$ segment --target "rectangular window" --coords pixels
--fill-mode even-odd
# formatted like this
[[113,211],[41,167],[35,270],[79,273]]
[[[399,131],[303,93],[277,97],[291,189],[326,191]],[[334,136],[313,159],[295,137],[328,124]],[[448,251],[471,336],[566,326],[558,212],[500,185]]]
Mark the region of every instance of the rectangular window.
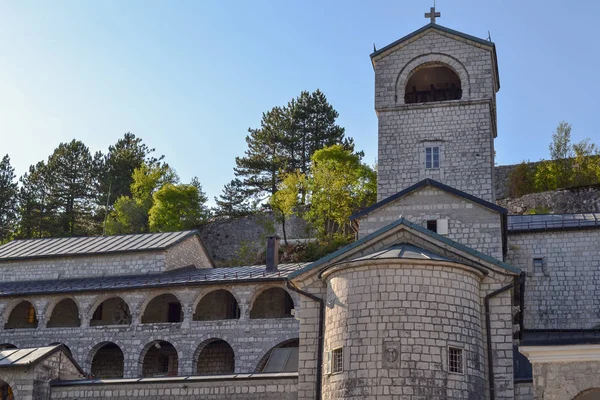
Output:
[[533,260],[533,264],[534,272],[543,272],[544,264],[544,259],[542,258],[534,258]]
[[463,374],[463,349],[455,347],[448,347],[448,370],[450,373],[454,373]]
[[427,229],[429,230],[437,233],[437,220],[427,220]]
[[332,367],[331,369],[333,374],[339,373],[343,371],[343,348],[341,347],[336,349],[332,350]]
[[440,167],[440,154],[439,147],[435,146],[437,147],[426,147],[425,150],[425,165],[426,169],[436,169]]

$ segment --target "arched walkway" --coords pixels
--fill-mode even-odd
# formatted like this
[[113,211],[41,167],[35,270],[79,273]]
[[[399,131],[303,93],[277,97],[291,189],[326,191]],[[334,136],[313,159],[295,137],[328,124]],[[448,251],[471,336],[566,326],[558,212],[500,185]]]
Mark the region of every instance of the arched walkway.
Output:
[[[291,339],[278,344],[269,350],[259,361],[255,369],[256,373],[265,372],[273,372],[264,370],[274,352],[276,353],[281,352],[276,349],[289,349],[280,355],[275,355],[276,358],[285,359],[283,363],[280,363],[282,371],[275,371],[277,372],[297,372],[298,368],[298,359],[299,339]],[[274,359],[272,362],[279,361]]]
[[35,308],[29,301],[24,300],[19,303],[13,308],[5,325],[5,329],[35,329],[38,325],[38,321]]
[[50,318],[47,323],[47,328],[60,327],[79,327],[81,323],[79,315],[79,310],[77,305],[73,299],[69,298],[65,298],[58,303],[56,305],[53,309]]
[[124,356],[120,347],[114,343],[110,342],[104,342],[94,347],[93,352],[95,352],[92,358],[91,367],[91,373],[94,378],[100,378],[104,379],[115,378],[122,378],[124,374]]
[[178,298],[172,294],[162,294],[152,299],[145,308],[141,321],[142,324],[147,323],[177,323],[183,321],[183,313],[181,304]]
[[0,400],[13,400],[16,398],[14,394],[13,389],[8,383],[2,380],[0,380]]
[[593,388],[595,389],[590,389],[583,392],[577,395],[573,400],[600,400],[600,388]]
[[174,346],[170,343],[166,341],[157,340],[146,345],[142,354],[142,377],[174,376],[178,375],[179,361],[177,352]]
[[90,321],[90,326],[119,325],[131,325],[132,319],[130,309],[127,303],[120,297],[112,297],[105,300],[96,307]]
[[198,349],[199,351],[196,362],[196,373],[199,375],[211,375],[230,374],[234,372],[235,368],[235,356],[233,348],[225,341],[221,339],[209,339],[201,344]]
[[271,288],[264,291],[255,299],[250,312],[250,319],[273,318],[293,318],[291,310],[295,307],[293,301],[288,292],[281,288]]
[[11,349],[17,349],[17,346],[14,345],[10,343],[4,343],[0,344],[0,350]]
[[423,64],[416,69],[410,76],[405,88],[405,104],[418,103],[424,103],[438,101],[457,100],[462,97],[462,87],[460,78],[454,71],[444,64],[434,62]]
[[239,319],[240,315],[240,309],[237,301],[233,295],[227,290],[220,289],[210,292],[202,297],[197,306],[192,320],[199,321],[222,320],[227,319]]

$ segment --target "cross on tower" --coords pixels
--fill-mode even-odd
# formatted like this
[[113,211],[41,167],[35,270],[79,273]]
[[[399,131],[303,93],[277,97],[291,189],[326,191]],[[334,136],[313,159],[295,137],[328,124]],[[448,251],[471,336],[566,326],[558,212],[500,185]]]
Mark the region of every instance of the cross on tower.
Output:
[[437,17],[441,17],[441,13],[435,11],[435,6],[430,8],[430,12],[429,13],[425,13],[425,18],[430,18],[431,22],[432,23],[436,23],[436,19]]

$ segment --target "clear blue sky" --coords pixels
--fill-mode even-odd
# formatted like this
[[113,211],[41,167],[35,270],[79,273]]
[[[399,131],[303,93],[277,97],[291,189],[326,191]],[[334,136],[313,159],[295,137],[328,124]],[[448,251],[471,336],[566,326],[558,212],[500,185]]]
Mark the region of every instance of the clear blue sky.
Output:
[[[321,89],[340,114],[339,122],[366,153],[365,161],[373,164],[377,155],[377,122],[373,107],[373,72],[369,57],[375,43],[380,48],[428,23],[423,16],[434,0],[347,1],[261,1],[0,1],[0,154],[9,153],[19,176],[33,163],[46,158],[60,142],[78,138],[94,150],[104,150],[129,130],[165,156],[184,181],[198,175],[211,200],[233,176],[234,157],[244,154],[247,128],[258,126],[262,112],[285,103],[303,90]],[[489,30],[497,46],[501,84],[498,100],[499,133],[496,144],[499,165],[547,157],[551,133],[560,120],[571,122],[575,141],[588,137],[600,143],[598,124],[600,109],[600,46],[596,26],[600,18],[600,1],[592,0],[565,1],[561,0],[437,0],[441,25],[486,39]]]

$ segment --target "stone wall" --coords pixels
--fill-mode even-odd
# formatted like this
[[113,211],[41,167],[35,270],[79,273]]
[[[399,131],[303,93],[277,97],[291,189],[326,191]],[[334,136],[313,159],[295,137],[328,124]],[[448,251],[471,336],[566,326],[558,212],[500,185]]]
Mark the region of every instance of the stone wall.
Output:
[[[596,327],[600,322],[600,258],[600,229],[589,230],[572,230],[508,234],[509,249],[507,262],[520,268],[527,273],[524,318],[525,329],[587,329]],[[543,259],[544,266],[536,270],[533,265],[533,257]]]
[[595,388],[599,389],[595,396],[586,397],[586,399],[596,399],[600,392],[600,374],[597,373],[600,368],[600,361],[593,361],[542,363],[533,363],[533,372],[534,376],[533,383],[535,400],[573,400],[576,396],[589,389]]
[[[405,42],[401,46],[375,58],[375,106],[378,116],[378,201],[383,199],[425,178],[431,178],[491,202],[495,201],[493,162],[494,147],[493,142],[496,130],[494,62],[490,47],[479,45],[461,38],[436,31],[430,31]],[[404,104],[404,89],[411,72],[426,63],[438,63],[446,65],[455,71],[461,80],[463,94],[461,100],[415,104]],[[440,168],[425,170],[425,146],[436,146],[440,148]]]
[[549,210],[544,212],[559,214],[562,213],[575,213],[600,212],[600,185],[590,186],[529,194],[518,198],[504,198],[498,201],[499,205],[508,209],[509,214],[524,214],[532,210]]
[[432,187],[425,187],[384,206],[361,218],[359,236],[363,237],[399,219],[400,215],[410,221],[426,227],[426,220],[434,219],[449,218],[447,237],[462,244],[501,260],[502,256],[501,217],[499,213],[462,198]]
[[212,262],[203,244],[198,236],[192,236],[170,247],[166,250],[165,265],[165,270],[170,270],[184,267],[193,266],[197,268],[212,268]]
[[[234,264],[253,264],[258,263],[259,257],[265,250],[267,236],[276,234],[283,239],[283,229],[280,223],[276,221],[271,212],[266,212],[245,217],[216,221],[200,227],[201,238],[216,266],[230,266]],[[286,222],[286,233],[288,239],[310,238],[312,234],[305,221],[292,215]]]
[[533,387],[532,382],[515,382],[514,387],[515,385],[515,400],[534,400]]
[[105,399],[126,400],[134,399],[153,400],[174,400],[187,399],[220,400],[224,399],[239,400],[297,400],[297,374],[280,374],[239,375],[234,378],[228,377],[195,377],[184,380],[168,379],[135,382],[109,381],[98,383],[91,381],[84,383],[54,382],[52,388],[52,399],[101,400]]

